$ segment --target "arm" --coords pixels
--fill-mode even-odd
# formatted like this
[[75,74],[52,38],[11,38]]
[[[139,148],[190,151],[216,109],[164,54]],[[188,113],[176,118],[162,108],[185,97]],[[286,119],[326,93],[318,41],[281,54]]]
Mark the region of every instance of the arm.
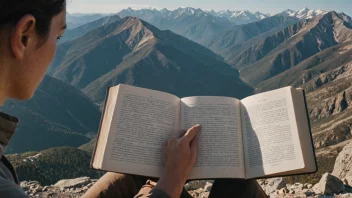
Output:
[[180,197],[183,187],[193,168],[196,161],[198,151],[199,143],[197,136],[200,130],[200,125],[196,125],[189,129],[183,136],[183,133],[179,134],[178,137],[174,137],[165,143],[164,148],[164,168],[162,176],[156,186],[156,189],[160,189],[169,194],[171,198]]
[[201,127],[197,126],[190,129],[184,134],[177,135],[165,143],[164,152],[164,164],[163,174],[158,183],[155,183],[142,176],[129,175],[114,173],[108,173],[98,180],[98,182],[91,188],[87,192],[82,198],[90,198],[101,197],[101,195],[108,197],[113,197],[120,196],[140,198],[169,198],[180,197],[184,185],[194,165],[196,159],[198,146],[198,141],[196,137]]

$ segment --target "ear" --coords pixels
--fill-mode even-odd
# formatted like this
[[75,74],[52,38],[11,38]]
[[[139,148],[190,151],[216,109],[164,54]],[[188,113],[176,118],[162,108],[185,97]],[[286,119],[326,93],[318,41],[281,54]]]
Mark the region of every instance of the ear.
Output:
[[11,35],[11,49],[16,59],[23,59],[24,56],[26,51],[27,50],[29,45],[34,42],[37,33],[35,28],[36,20],[33,15],[27,14],[20,19],[16,25],[15,29],[14,30]]

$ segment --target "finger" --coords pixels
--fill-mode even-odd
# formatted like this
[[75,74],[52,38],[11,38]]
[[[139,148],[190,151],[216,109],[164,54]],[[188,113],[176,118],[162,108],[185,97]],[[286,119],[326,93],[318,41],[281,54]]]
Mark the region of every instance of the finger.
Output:
[[194,139],[199,132],[201,127],[200,127],[199,123],[198,125],[196,125],[189,129],[181,139],[183,140],[181,141],[185,141],[189,143]]
[[188,130],[180,130],[182,131],[178,131],[174,137],[178,139],[184,136],[187,131]]
[[198,153],[199,145],[199,135],[198,133],[191,143],[191,149],[192,155],[196,158]]
[[163,146],[163,148],[166,148],[168,146],[169,140],[165,140],[167,141],[164,141]]

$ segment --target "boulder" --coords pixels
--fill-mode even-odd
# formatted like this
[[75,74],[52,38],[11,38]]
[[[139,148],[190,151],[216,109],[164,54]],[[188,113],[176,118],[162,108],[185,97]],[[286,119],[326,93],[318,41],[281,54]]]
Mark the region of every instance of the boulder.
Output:
[[60,188],[60,189],[77,188],[84,186],[90,183],[91,183],[91,181],[89,177],[82,177],[80,178],[64,180],[61,180],[57,182],[54,186]]
[[313,190],[309,189],[305,189],[302,191],[304,195],[305,194],[307,196],[311,196],[315,194]]
[[293,184],[291,187],[290,185],[290,189],[294,190],[295,192],[299,192],[303,190],[304,189],[304,185],[300,183],[297,183]]
[[347,144],[339,154],[337,158],[336,159],[334,167],[332,174],[333,175],[343,180],[348,177],[351,177],[352,175],[352,142],[348,144]]
[[210,192],[213,184],[209,182],[206,182],[205,186],[204,187],[204,191],[206,192]]
[[345,184],[351,187],[352,187],[352,176],[347,176],[349,177],[344,178],[344,180],[343,180]]
[[267,185],[265,187],[265,192],[268,194],[270,194],[276,191],[277,190],[279,190],[286,187],[286,182],[282,179],[284,178],[270,178],[272,179],[267,179],[266,181]]
[[185,189],[189,191],[192,190],[203,189],[207,183],[207,182],[212,183],[212,182],[204,180],[200,180],[198,181],[192,181],[188,182],[185,186]]
[[280,195],[284,195],[290,192],[289,191],[286,187],[281,189],[280,189],[278,193]]
[[331,195],[338,194],[344,191],[345,190],[343,182],[340,179],[329,173],[325,173],[322,177],[320,181],[315,185],[313,187],[314,192],[317,194]]

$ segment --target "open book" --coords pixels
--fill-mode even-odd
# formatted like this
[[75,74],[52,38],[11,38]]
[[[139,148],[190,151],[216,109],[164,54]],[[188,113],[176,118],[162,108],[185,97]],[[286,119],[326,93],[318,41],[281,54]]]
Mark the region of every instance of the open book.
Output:
[[173,95],[167,93],[120,84],[119,86],[109,88],[96,147],[92,160],[92,167],[101,170],[154,177],[160,177],[163,165],[162,144],[180,130],[187,129],[196,124],[201,125],[199,150],[197,160],[189,179],[232,178],[242,178],[246,179],[289,175],[294,174],[311,173],[317,170],[315,155],[305,101],[304,90],[288,87],[248,97],[242,100],[226,97],[189,97],[181,99]]

